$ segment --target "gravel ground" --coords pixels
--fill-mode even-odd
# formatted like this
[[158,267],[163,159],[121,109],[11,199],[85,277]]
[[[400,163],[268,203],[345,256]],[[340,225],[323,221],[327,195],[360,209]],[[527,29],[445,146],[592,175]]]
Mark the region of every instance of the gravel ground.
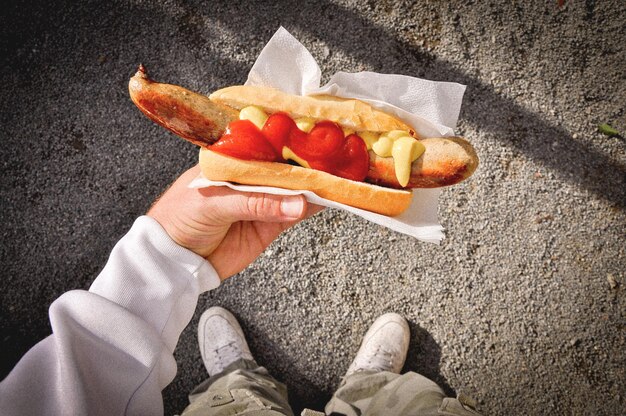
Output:
[[288,385],[294,408],[323,405],[338,384],[370,323],[383,312],[396,311],[407,317],[413,330],[406,370],[415,370],[437,381],[451,395],[462,391],[477,398],[485,414],[504,415],[540,414],[605,415],[626,414],[625,248],[626,156],[624,137],[609,137],[598,132],[598,124],[607,123],[626,133],[626,10],[622,1],[508,2],[424,1],[271,2],[239,5],[219,0],[205,4],[169,0],[161,2],[10,2],[0,10],[1,236],[0,261],[0,345],[3,377],[30,346],[50,333],[46,308],[65,290],[88,287],[103,265],[112,246],[168,183],[197,159],[197,149],[148,121],[129,101],[126,86],[138,63],[143,62],[157,80],[176,83],[206,94],[221,86],[242,83],[254,59],[280,24],[310,48],[327,77],[338,70],[398,73],[467,84],[458,132],[473,141],[482,163],[472,179],[443,193],[439,213],[448,238],[439,246],[421,243],[339,211],[328,210],[283,235],[254,264],[216,290],[201,297],[193,322],[183,333],[177,350],[178,376],[164,392],[167,415],[182,411],[190,388],[206,377],[195,340],[197,319],[206,306],[223,305],[238,315],[257,360]]

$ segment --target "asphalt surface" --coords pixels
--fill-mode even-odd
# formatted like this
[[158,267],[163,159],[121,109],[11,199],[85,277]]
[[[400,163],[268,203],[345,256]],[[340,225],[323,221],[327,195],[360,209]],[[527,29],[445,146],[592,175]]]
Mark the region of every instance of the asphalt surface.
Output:
[[200,299],[194,319],[182,335],[177,350],[178,376],[164,391],[167,415],[183,411],[188,391],[206,377],[195,339],[197,319],[206,306],[221,305],[233,311],[241,322],[257,360],[288,385],[293,408],[324,405],[339,382],[370,323],[383,312],[396,311],[408,318],[413,333],[406,368],[435,379],[450,396],[461,391],[477,398],[485,414],[504,415],[540,414],[607,415],[626,414],[625,329],[626,146],[624,137],[610,137],[597,131],[602,122],[626,133],[626,9],[622,1],[476,2],[276,2],[240,4],[220,0],[204,4],[170,0],[162,2],[8,2],[0,10],[0,219],[0,324],[3,377],[29,348],[48,334],[47,307],[66,290],[88,287],[103,266],[112,247],[157,195],[198,157],[196,149],[146,119],[128,99],[127,82],[141,61],[156,79],[208,93],[217,88],[243,82],[257,54],[281,24],[308,47],[319,62],[326,79],[337,70],[398,73],[468,85],[457,132],[472,140],[482,161],[474,178],[443,193],[439,212],[447,237],[441,246],[421,243],[339,211],[328,210],[284,234],[250,268]]

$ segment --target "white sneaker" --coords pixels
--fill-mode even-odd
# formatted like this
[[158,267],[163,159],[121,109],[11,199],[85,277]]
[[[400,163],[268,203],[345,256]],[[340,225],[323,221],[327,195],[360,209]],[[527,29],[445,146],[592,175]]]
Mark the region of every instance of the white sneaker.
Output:
[[236,319],[230,312],[223,308],[219,307],[211,307],[204,312],[200,318],[198,326],[198,338],[201,355],[205,366],[210,376],[220,373],[230,364],[242,358],[250,360],[254,360],[246,341],[242,330]]
[[381,316],[374,322],[365,335],[360,348],[355,358],[346,373],[346,377],[359,371],[388,371],[396,373],[400,373],[405,361],[408,349],[410,337],[410,332],[407,321],[401,316],[395,313],[388,313]]

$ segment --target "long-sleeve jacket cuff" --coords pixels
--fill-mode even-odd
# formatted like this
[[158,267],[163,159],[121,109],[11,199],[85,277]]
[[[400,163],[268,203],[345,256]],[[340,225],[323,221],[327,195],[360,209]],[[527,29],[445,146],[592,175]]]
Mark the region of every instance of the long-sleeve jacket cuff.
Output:
[[193,252],[179,245],[170,237],[162,226],[154,219],[148,216],[141,216],[136,220],[128,234],[135,232],[144,233],[154,247],[167,258],[181,265],[197,278],[199,285],[200,293],[217,288],[221,282],[218,274],[212,265],[207,260]]

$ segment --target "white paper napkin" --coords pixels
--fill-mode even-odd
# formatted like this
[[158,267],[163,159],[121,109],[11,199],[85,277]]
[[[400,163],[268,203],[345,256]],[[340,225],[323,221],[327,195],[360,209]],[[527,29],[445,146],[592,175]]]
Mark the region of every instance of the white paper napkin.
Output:
[[[273,87],[295,95],[328,94],[348,98],[356,98],[369,103],[375,107],[395,115],[415,128],[417,133],[425,137],[451,136],[457,121],[465,86],[455,83],[429,81],[407,76],[367,72],[353,73],[337,72],[327,84],[320,87],[321,71],[317,63],[308,50],[284,28],[280,27],[264,48],[249,73],[246,85],[259,85]],[[235,185],[227,182],[214,182],[200,176],[189,185],[195,188],[209,186],[227,186],[233,189],[250,192],[262,192],[283,195],[303,194],[312,203],[345,210],[360,216],[370,221],[427,242],[438,243],[444,238],[443,227],[438,223],[437,206],[440,189],[413,189],[413,202],[407,211],[396,217],[388,217],[348,206],[324,199],[308,191],[294,191],[270,187]]]
[[443,237],[443,227],[438,224],[436,202],[441,189],[422,189],[414,190],[414,195],[410,207],[399,216],[389,217],[342,204],[322,198],[312,192],[303,190],[290,190],[279,188],[233,184],[229,182],[212,181],[200,175],[189,184],[189,188],[201,188],[211,186],[226,186],[232,189],[245,192],[260,192],[278,195],[304,195],[307,201],[315,204],[344,210],[360,216],[372,222],[414,237],[422,241],[434,243],[439,243]]
[[250,71],[245,85],[260,85],[276,88],[291,94],[300,95],[328,94],[348,98],[356,98],[369,103],[375,107],[394,114],[417,129],[417,133],[425,137],[452,136],[458,119],[465,86],[457,83],[445,82],[437,82],[401,75],[366,72],[353,73],[339,72],[332,76],[327,84],[320,87],[321,71],[317,63],[308,50],[284,28],[280,27],[264,48]]

